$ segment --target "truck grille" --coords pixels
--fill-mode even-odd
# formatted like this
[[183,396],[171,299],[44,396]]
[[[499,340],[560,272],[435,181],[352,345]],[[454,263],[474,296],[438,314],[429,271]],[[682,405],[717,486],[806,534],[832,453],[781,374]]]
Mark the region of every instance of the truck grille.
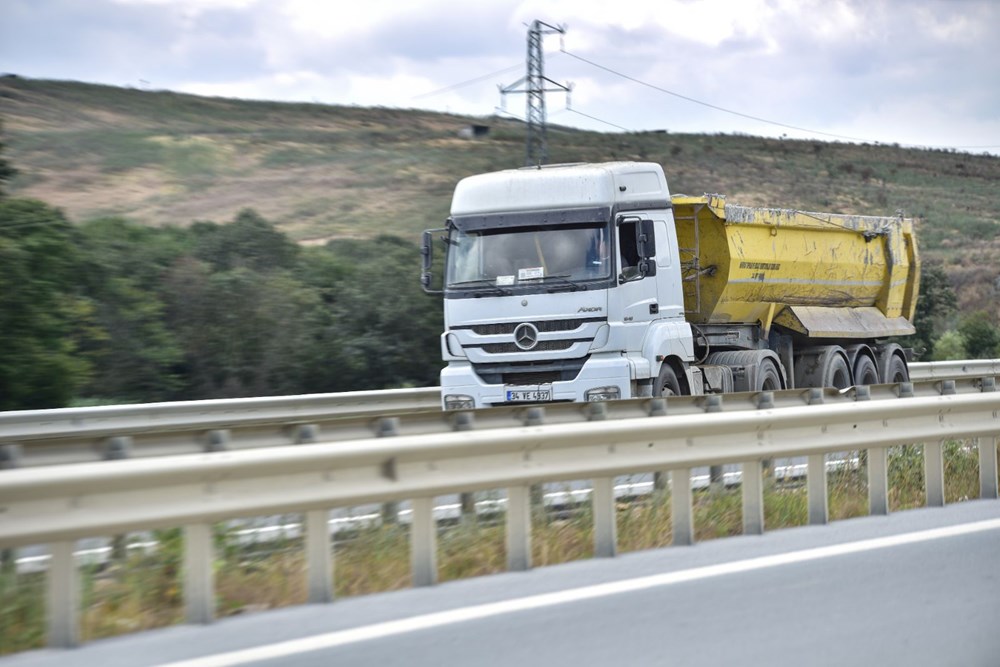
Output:
[[[547,320],[531,322],[539,332],[572,331],[590,322],[604,322],[606,318],[581,318],[577,319]],[[477,325],[469,327],[476,335],[497,335],[512,334],[516,327],[522,322],[509,322],[507,323],[500,323]]]
[[[541,341],[529,352],[539,352],[560,351],[568,349],[574,344],[581,341],[570,339],[565,340]],[[492,344],[485,344],[481,346],[484,352],[491,354],[512,353],[519,353],[527,351],[518,347],[513,343],[496,343]]]

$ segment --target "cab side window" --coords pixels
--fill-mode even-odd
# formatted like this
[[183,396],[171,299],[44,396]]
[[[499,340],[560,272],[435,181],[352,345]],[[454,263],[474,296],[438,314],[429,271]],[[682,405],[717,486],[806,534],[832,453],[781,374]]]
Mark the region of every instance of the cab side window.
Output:
[[637,224],[633,222],[627,222],[619,226],[619,244],[621,263],[621,272],[627,278],[638,274],[638,270],[639,258],[637,250]]

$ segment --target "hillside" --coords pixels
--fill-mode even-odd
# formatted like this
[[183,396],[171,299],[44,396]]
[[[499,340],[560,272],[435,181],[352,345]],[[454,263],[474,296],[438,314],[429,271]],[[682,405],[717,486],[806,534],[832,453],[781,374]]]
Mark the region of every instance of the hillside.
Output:
[[[9,159],[21,172],[11,186],[12,195],[38,198],[63,208],[74,221],[117,215],[151,226],[186,225],[197,220],[228,221],[242,208],[252,207],[298,241],[320,243],[336,236],[366,237],[388,231],[414,240],[421,229],[439,225],[447,215],[452,186],[464,175],[522,164],[525,134],[520,122],[496,118],[473,118],[412,110],[243,101],[8,76],[0,78],[0,115]],[[769,139],[739,135],[690,135],[665,133],[602,134],[552,126],[548,134],[552,162],[634,159],[659,161],[665,168],[673,193],[719,192],[742,204],[889,216],[900,210],[917,219],[925,262],[943,264],[964,311],[987,307],[996,319],[1000,279],[1000,157],[872,145]],[[460,131],[472,123],[489,125],[489,134],[477,139],[460,138]]]

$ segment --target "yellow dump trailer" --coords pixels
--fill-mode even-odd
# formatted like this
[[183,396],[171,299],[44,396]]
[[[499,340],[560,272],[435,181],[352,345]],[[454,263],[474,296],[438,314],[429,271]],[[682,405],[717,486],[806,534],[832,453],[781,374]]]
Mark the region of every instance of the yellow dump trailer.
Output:
[[774,325],[810,339],[873,339],[914,333],[913,320],[919,282],[919,258],[912,220],[901,217],[871,217],[728,205],[720,195],[697,196],[673,196],[672,203],[681,260],[685,309],[688,322],[718,331],[717,325],[758,323],[766,336]]

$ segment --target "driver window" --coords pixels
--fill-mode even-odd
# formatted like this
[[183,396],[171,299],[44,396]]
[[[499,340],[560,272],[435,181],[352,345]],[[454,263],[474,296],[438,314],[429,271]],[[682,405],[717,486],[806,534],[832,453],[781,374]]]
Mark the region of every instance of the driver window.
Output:
[[621,273],[627,279],[638,275],[638,270],[639,258],[637,248],[637,231],[638,225],[634,222],[629,222],[619,225],[619,244],[621,264]]

